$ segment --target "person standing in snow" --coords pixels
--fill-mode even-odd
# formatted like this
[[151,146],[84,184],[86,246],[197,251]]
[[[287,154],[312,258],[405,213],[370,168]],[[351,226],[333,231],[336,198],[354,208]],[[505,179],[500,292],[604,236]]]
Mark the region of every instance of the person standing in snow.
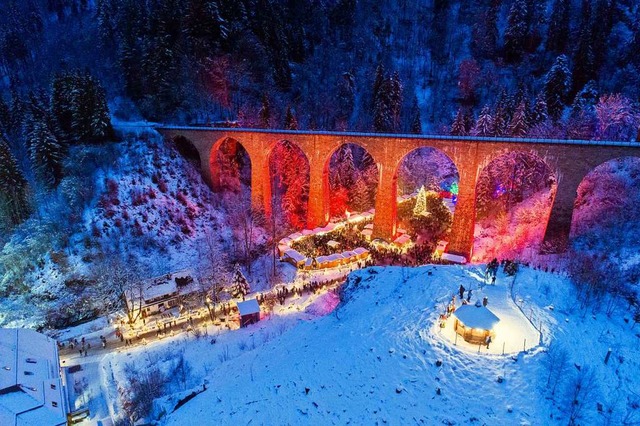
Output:
[[472,291],[470,288],[467,293],[467,302],[471,302],[470,301],[472,295]]
[[462,283],[459,288],[459,291],[460,299],[463,299],[465,290],[467,290],[463,287]]
[[492,340],[490,335],[488,335],[485,340],[487,350],[488,348],[489,350],[489,346]]
[[484,307],[486,307],[488,304],[488,298],[486,295],[483,299],[483,303],[482,301]]

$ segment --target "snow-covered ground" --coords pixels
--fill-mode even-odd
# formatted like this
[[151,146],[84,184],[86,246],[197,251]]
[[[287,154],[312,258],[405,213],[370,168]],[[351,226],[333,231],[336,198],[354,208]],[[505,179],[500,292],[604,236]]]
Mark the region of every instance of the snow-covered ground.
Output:
[[[500,272],[495,287],[478,288],[484,272],[481,266],[428,266],[417,268],[370,268],[352,273],[343,294],[341,304],[332,314],[320,316],[333,308],[335,295],[329,293],[302,311],[273,317],[248,328],[229,332],[198,339],[180,338],[105,356],[101,363],[101,378],[110,398],[129,397],[127,371],[134,370],[139,381],[148,381],[156,367],[168,379],[152,409],[163,425],[182,425],[197,418],[198,424],[416,424],[567,424],[572,417],[578,424],[616,424],[640,420],[640,378],[636,373],[640,363],[638,352],[640,329],[632,329],[631,315],[622,302],[612,317],[580,308],[574,297],[573,285],[563,276],[522,267],[514,280]],[[475,296],[489,295],[489,305],[512,326],[498,333],[514,333],[514,340],[520,340],[523,332],[532,339],[537,333],[522,315],[523,311],[541,331],[542,341],[524,353],[502,355],[453,345],[437,327],[440,312],[461,284],[474,290]],[[122,399],[109,405],[114,417],[122,416]],[[613,351],[607,365],[603,361],[609,347]]]

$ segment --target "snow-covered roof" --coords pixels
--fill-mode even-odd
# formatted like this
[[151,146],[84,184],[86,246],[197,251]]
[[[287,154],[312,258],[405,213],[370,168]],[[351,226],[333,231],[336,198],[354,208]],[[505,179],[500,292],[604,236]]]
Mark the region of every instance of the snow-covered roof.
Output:
[[365,230],[361,231],[361,234],[365,236],[371,236],[373,234],[373,230],[369,229],[363,229]]
[[437,249],[440,250],[445,250],[448,244],[448,242],[444,240],[439,240],[437,244]]
[[144,301],[148,301],[172,294],[177,292],[177,282],[173,279],[169,279],[164,281],[145,285],[142,291],[142,297]]
[[313,234],[315,232],[313,231],[308,229],[304,229],[303,231],[302,229],[302,235],[304,236],[308,236]]
[[456,310],[452,315],[456,316],[466,327],[490,330],[501,320],[487,308],[483,306],[477,306],[469,304],[467,305],[463,305]]
[[456,263],[465,264],[468,260],[463,256],[456,255],[448,253],[443,253],[441,257],[441,259]]
[[288,257],[295,261],[296,263],[300,262],[304,262],[307,258],[305,256],[294,249],[289,249],[284,252],[283,256]]
[[[66,424],[66,418],[64,398],[59,372],[59,361],[57,345],[55,340],[33,330],[27,329],[9,329],[1,328],[0,333],[0,425],[61,425]],[[51,402],[57,402],[55,407]]]
[[373,223],[368,223],[370,224],[366,224],[364,227],[364,229],[371,229],[372,231],[373,227]]
[[250,299],[245,301],[236,303],[241,316],[253,314],[260,312],[260,308],[258,303],[256,299]]
[[293,241],[300,239],[302,236],[303,238],[303,234],[296,232],[297,233],[290,234],[288,238]]
[[356,254],[360,255],[365,254],[370,252],[366,249],[362,247],[359,247],[353,250]]
[[402,245],[406,244],[411,241],[411,237],[407,234],[403,234],[397,238],[393,241],[395,244]]
[[335,248],[340,246],[340,243],[336,241],[332,240],[331,240],[327,242],[326,245],[332,248]]

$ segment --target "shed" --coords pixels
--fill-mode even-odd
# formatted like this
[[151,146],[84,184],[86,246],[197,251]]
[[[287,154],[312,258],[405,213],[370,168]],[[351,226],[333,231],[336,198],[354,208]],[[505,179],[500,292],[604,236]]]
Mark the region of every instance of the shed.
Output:
[[455,332],[462,337],[466,341],[475,344],[484,344],[488,336],[495,337],[495,334],[493,330],[495,326],[500,320],[494,313],[484,306],[471,305],[470,304],[461,306],[452,313],[455,318],[454,327]]
[[284,252],[282,256],[282,260],[290,263],[298,268],[303,268],[305,264],[306,257],[294,249],[289,249]]
[[251,299],[241,302],[237,302],[237,307],[239,312],[240,318],[240,327],[245,327],[248,325],[256,323],[260,320],[260,307],[256,299]]
[[331,240],[326,243],[326,245],[329,247],[335,249],[340,246],[340,243],[334,240]]

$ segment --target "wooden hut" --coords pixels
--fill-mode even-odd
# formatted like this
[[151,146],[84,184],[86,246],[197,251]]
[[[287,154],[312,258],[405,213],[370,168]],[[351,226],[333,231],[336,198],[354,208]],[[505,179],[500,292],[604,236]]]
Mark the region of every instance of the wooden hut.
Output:
[[251,324],[257,323],[260,319],[260,307],[256,299],[250,299],[245,301],[237,303],[237,307],[239,312],[240,318],[240,327],[245,327]]
[[454,327],[455,332],[462,337],[467,342],[475,344],[485,344],[489,335],[494,341],[495,335],[493,330],[495,326],[500,320],[494,313],[484,306],[470,305],[461,306],[453,312],[453,317],[455,318]]

